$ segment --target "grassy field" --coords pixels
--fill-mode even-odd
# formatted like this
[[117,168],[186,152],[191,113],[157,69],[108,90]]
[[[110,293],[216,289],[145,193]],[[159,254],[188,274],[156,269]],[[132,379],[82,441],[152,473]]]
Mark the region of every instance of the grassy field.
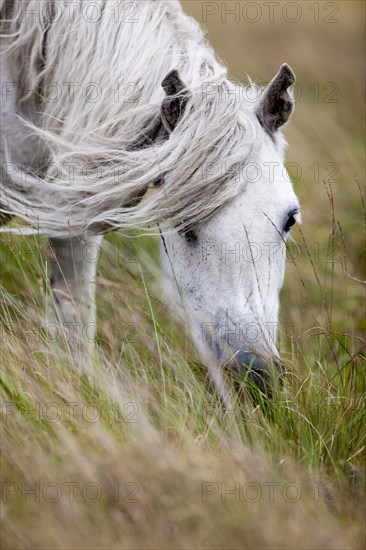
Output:
[[364,495],[366,442],[365,401],[365,318],[364,77],[364,2],[280,2],[272,16],[266,3],[250,3],[262,7],[258,13],[241,1],[237,20],[223,11],[236,3],[183,1],[184,8],[206,26],[217,53],[228,64],[232,78],[245,82],[246,74],[259,83],[269,82],[282,62],[288,62],[296,72],[298,100],[292,122],[285,131],[289,146],[287,158],[302,207],[303,226],[293,229],[282,301],[279,349],[289,371],[282,389],[275,391],[272,403],[237,405],[234,411],[223,411],[185,330],[159,298],[158,240],[153,238],[114,234],[105,240],[97,280],[99,354],[92,356],[93,374],[82,375],[66,348],[48,341],[44,331],[46,244],[43,240],[2,235],[0,312],[2,425],[1,440],[1,548],[115,549],[236,549],[247,548],[360,549],[365,545]]

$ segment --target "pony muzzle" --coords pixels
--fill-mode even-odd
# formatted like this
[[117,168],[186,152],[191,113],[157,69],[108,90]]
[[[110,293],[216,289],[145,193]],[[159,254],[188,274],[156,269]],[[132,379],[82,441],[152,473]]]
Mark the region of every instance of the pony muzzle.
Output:
[[225,364],[225,369],[233,381],[235,386],[239,388],[244,385],[250,388],[254,386],[267,396],[271,397],[275,381],[278,377],[279,379],[284,367],[277,361],[268,362],[254,353],[243,349],[235,352]]

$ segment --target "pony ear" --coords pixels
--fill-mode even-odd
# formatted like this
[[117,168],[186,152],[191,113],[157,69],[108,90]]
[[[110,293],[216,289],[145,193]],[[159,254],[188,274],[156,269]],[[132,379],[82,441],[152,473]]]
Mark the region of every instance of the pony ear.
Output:
[[256,111],[257,117],[264,129],[271,134],[275,133],[280,127],[288,121],[293,110],[293,100],[287,90],[296,80],[295,76],[291,68],[287,64],[283,64],[277,74],[265,89]]
[[161,110],[161,116],[164,126],[169,133],[173,131],[184,112],[190,93],[182,81],[177,70],[171,70],[161,83],[166,95],[162,103]]

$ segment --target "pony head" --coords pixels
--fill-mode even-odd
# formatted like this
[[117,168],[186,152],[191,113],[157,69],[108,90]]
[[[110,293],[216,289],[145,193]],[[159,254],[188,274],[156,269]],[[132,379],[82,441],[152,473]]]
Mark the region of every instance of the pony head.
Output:
[[[279,295],[285,274],[286,239],[292,226],[299,220],[299,204],[284,164],[284,141],[279,128],[288,121],[293,109],[293,102],[287,90],[296,78],[289,66],[284,64],[262,94],[260,100],[250,106],[244,101],[238,112],[238,119],[243,131],[242,162],[237,163],[229,176],[239,182],[239,192],[205,221],[177,227],[164,228],[161,247],[164,292],[188,321],[193,340],[208,368],[214,382],[219,386],[223,383],[221,367],[224,363],[241,380],[246,373],[263,389],[268,389],[272,366],[280,362],[276,344],[279,308]],[[186,106],[188,93],[177,72],[173,70],[162,83],[167,95],[162,108],[162,119],[167,132],[173,133]],[[219,171],[222,166],[208,166],[209,171]],[[203,169],[201,183],[204,193],[205,179]],[[248,135],[252,143],[248,150]]]

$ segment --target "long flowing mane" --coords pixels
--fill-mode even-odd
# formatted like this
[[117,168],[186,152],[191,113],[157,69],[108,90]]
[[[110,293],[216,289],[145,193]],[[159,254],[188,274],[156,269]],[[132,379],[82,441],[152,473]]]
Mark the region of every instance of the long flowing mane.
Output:
[[[238,101],[237,86],[228,80],[226,68],[217,60],[198,24],[184,13],[177,1],[119,2],[117,14],[116,2],[92,2],[100,8],[85,15],[85,3],[74,4],[71,12],[52,0],[38,2],[15,0],[9,10],[9,2],[2,2],[2,33],[5,37],[4,46],[16,92],[18,114],[26,121],[30,129],[41,138],[47,153],[44,165],[31,173],[24,168],[13,175],[11,185],[1,184],[3,210],[15,213],[35,228],[51,236],[63,237],[89,230],[101,231],[109,227],[143,229],[167,221],[174,227],[206,219],[238,193],[240,185],[237,169],[250,154],[260,138],[246,113],[253,107],[247,101]],[[160,109],[164,94],[160,83],[171,69],[177,69],[190,94],[185,112],[169,139],[148,139],[160,119]],[[153,192],[148,191],[142,200],[134,202],[133,198],[142,196],[148,187],[155,187]],[[129,13],[129,5],[138,8],[135,14]],[[32,12],[38,5],[37,18]]]

